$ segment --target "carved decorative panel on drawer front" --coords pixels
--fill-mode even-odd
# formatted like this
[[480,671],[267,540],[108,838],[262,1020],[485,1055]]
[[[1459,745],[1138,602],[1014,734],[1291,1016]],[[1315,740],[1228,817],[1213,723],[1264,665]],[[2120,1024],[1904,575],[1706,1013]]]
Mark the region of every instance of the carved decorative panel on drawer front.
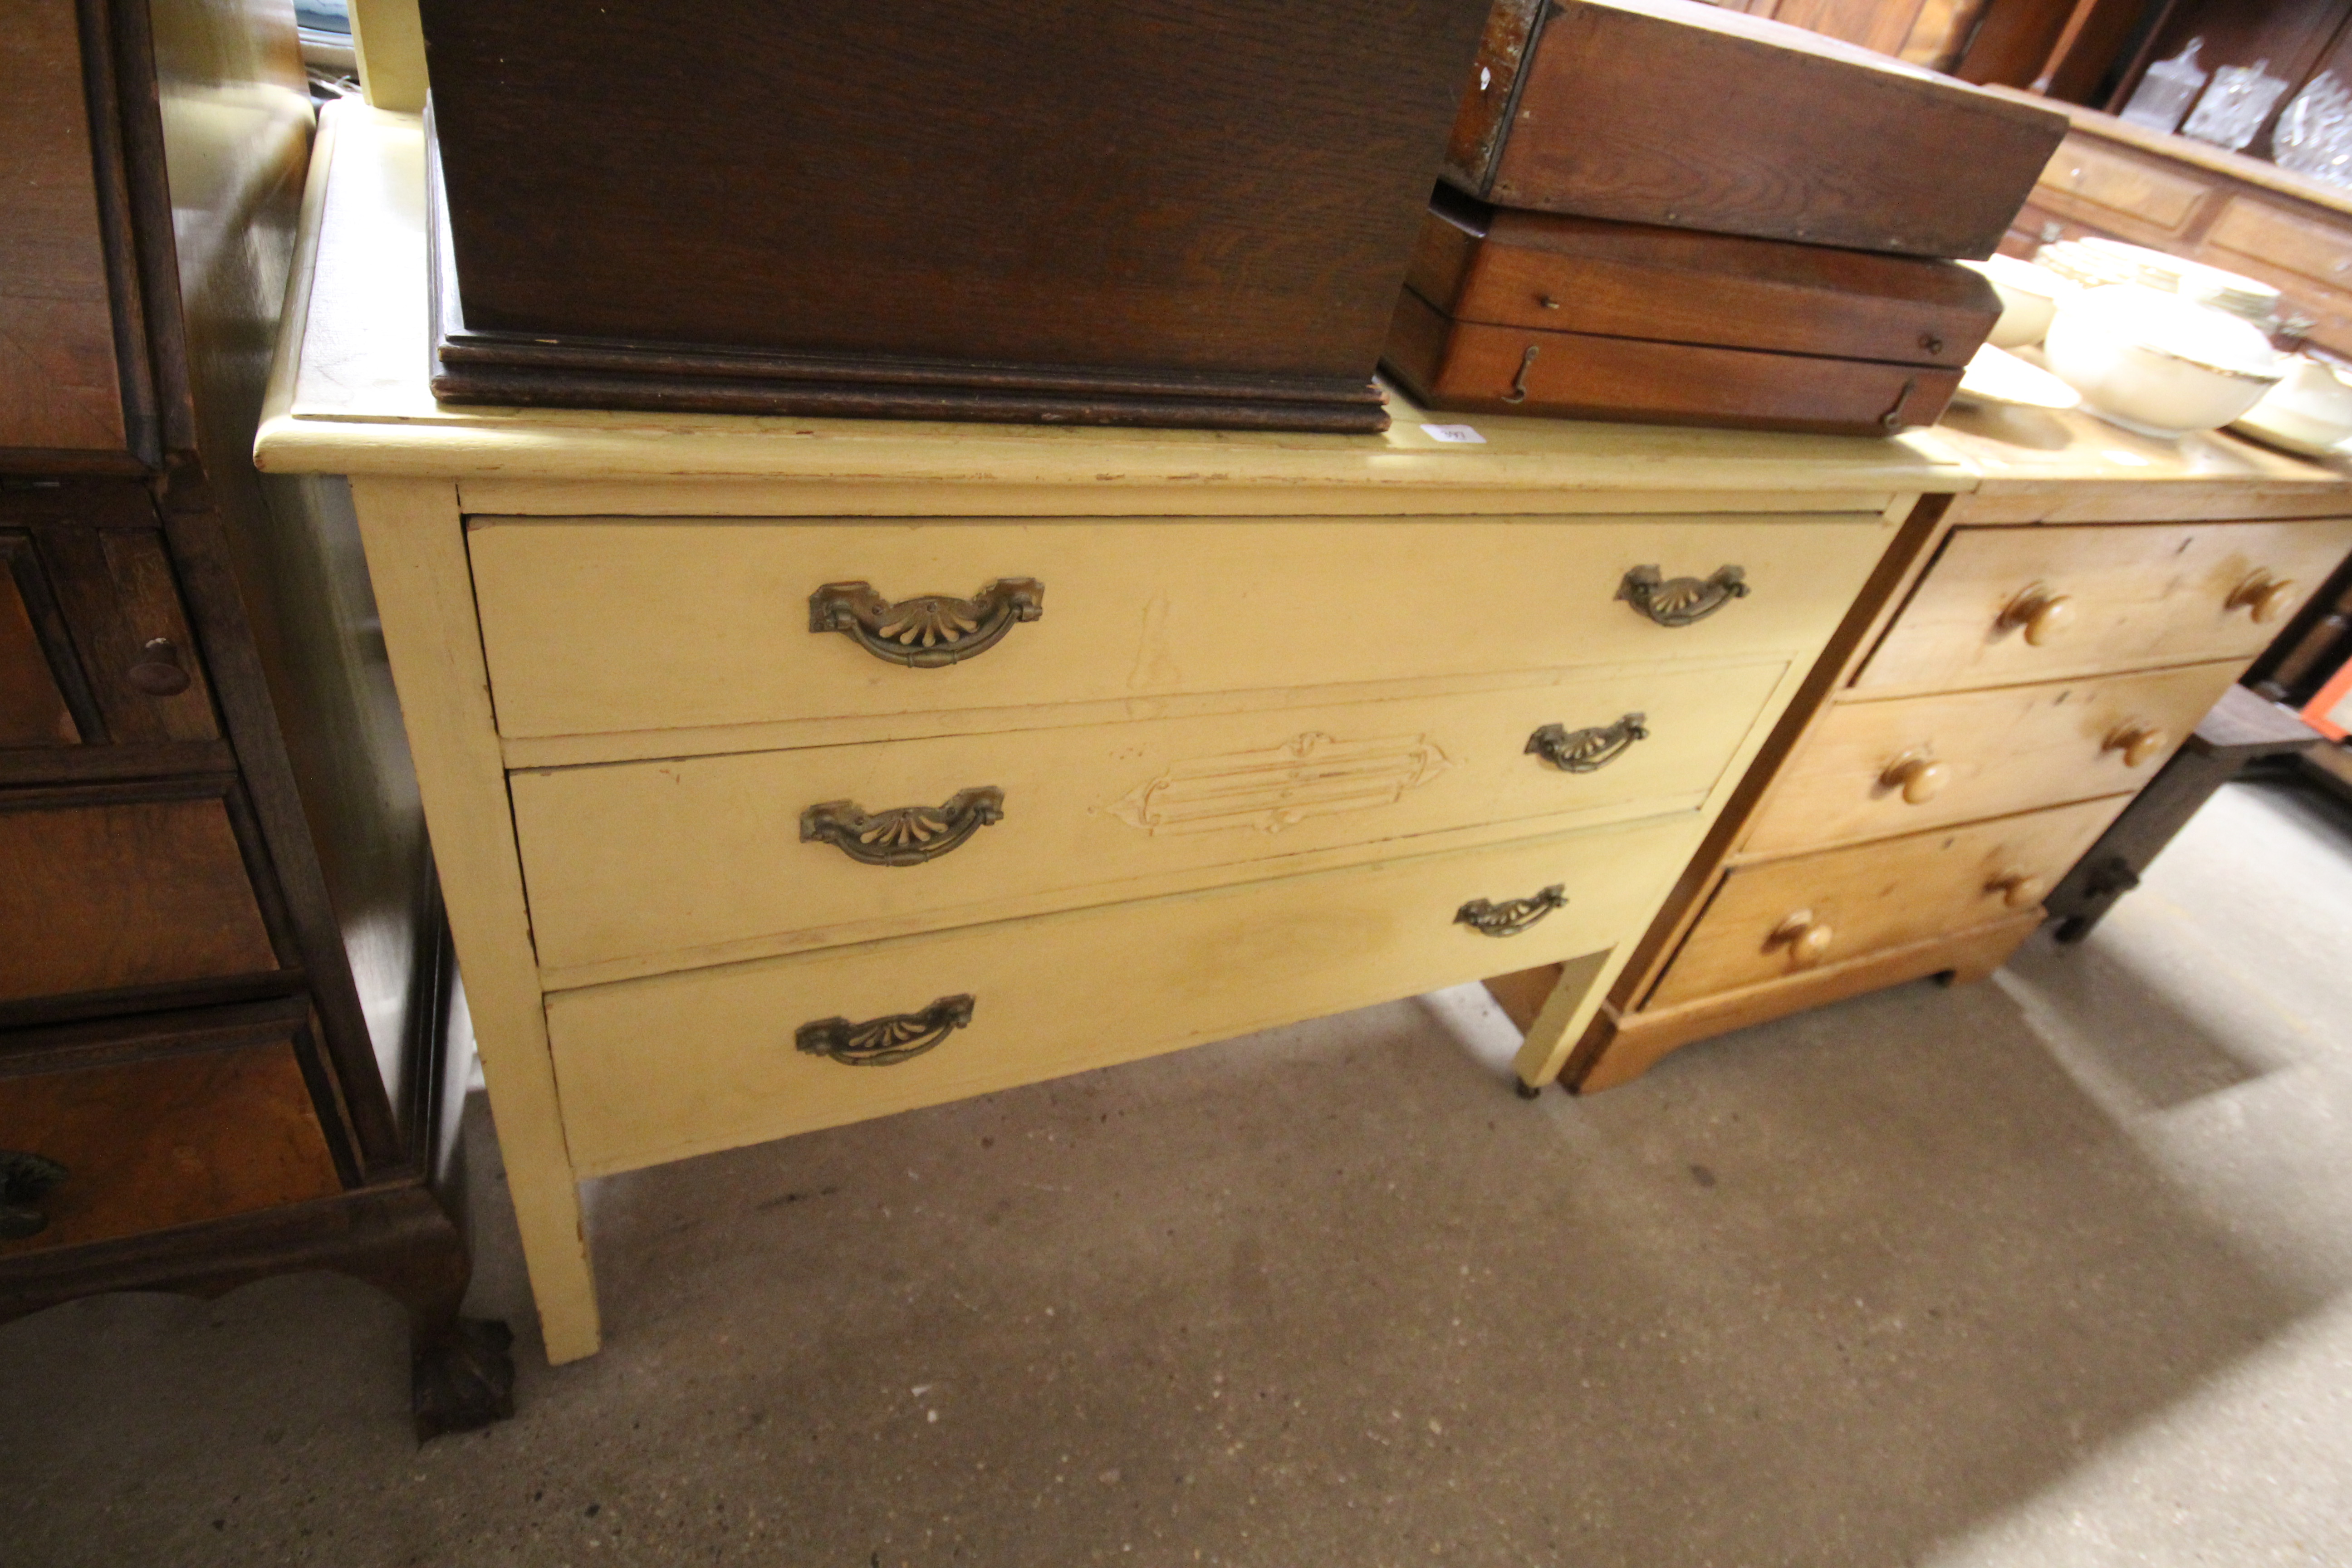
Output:
[[[1772,663],[1572,677],[1440,698],[1321,704],[1265,713],[1082,725],[514,773],[511,790],[540,959],[557,985],[1019,914],[1528,832],[1629,813],[1697,809],[1744,742],[1787,667]],[[841,798],[876,806],[933,801],[981,784],[1000,790],[1002,819],[932,862],[902,868],[866,865],[800,833],[803,807]],[[1547,723],[1606,721],[1639,707],[1652,736],[1602,770],[1570,775],[1528,752],[1528,736]]]

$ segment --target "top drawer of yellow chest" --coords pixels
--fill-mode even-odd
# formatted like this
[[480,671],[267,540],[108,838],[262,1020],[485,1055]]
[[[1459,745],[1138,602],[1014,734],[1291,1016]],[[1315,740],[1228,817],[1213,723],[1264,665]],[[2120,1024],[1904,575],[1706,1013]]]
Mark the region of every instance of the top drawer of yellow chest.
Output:
[[474,518],[467,533],[499,727],[509,737],[578,735],[1182,695],[1774,651],[1819,642],[1853,598],[1891,537],[1881,515],[1874,512],[1745,517],[856,521]]

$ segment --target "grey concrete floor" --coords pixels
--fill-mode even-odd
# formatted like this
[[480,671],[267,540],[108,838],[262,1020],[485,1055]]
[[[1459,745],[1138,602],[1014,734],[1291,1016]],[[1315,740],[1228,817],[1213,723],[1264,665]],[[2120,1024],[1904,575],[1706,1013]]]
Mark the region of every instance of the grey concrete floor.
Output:
[[476,1301],[523,1329],[518,1417],[488,1432],[415,1446],[406,1430],[400,1315],[362,1287],[321,1276],[267,1281],[213,1303],[137,1296],[83,1301],[0,1329],[0,1561],[14,1564],[1014,1564],[1933,1565],[2352,1563],[2352,825],[2289,790],[2228,789],[2084,948],[2033,944],[1993,983],[1958,991],[1910,985],[1693,1047],[1620,1091],[1522,1104],[1503,1085],[1508,1027],[1468,988],[987,1099],[612,1179],[591,1192],[608,1339],[601,1357],[551,1370],[538,1353],[486,1128],[469,1128],[481,1263]]

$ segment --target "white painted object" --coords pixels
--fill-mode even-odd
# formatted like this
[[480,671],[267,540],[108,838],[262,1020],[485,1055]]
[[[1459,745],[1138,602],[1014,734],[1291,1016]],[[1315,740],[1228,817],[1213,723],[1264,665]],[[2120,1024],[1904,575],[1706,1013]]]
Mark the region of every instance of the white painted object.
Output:
[[2295,356],[2285,377],[2232,426],[2233,429],[2295,453],[2310,456],[2328,455],[2352,434],[2352,388],[2337,367],[2306,356]]
[[2245,413],[2284,375],[2285,366],[2260,330],[2232,315],[2137,284],[2090,289],[2062,301],[2044,342],[2051,370],[2080,392],[2094,412],[2127,429],[2158,437],[2221,427]]

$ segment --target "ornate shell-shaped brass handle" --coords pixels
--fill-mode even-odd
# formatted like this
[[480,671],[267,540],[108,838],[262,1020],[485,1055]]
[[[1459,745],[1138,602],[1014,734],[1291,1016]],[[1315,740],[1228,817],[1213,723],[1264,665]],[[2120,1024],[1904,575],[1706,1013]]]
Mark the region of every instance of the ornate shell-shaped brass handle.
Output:
[[1658,566],[1652,564],[1634,567],[1625,574],[1616,595],[1658,625],[1670,627],[1686,626],[1715,613],[1732,600],[1748,595],[1742,566],[1727,563],[1708,578],[1683,577],[1664,580]]
[[1593,773],[1623,754],[1636,742],[1648,738],[1644,713],[1630,711],[1610,725],[1568,731],[1559,724],[1546,724],[1532,733],[1525,749],[1559,770],[1574,773]]
[[1569,901],[1562,884],[1553,884],[1539,890],[1537,894],[1496,904],[1485,899],[1472,900],[1459,907],[1454,922],[1468,925],[1482,934],[1494,937],[1508,937],[1521,933]]
[[803,1053],[824,1056],[845,1065],[894,1065],[921,1055],[941,1043],[950,1033],[970,1024],[976,1000],[969,994],[939,998],[919,1013],[889,1016],[858,1024],[839,1016],[803,1024],[795,1033],[795,1048]]
[[856,861],[876,866],[908,867],[939,858],[962,845],[980,828],[1002,820],[1003,792],[996,786],[979,786],[961,791],[940,807],[908,806],[867,814],[853,801],[835,801],[810,805],[800,816],[800,837],[803,842],[830,842]]
[[24,1239],[40,1233],[48,1225],[48,1216],[38,1205],[39,1201],[68,1178],[68,1169],[52,1159],[32,1152],[0,1149],[0,1240]]
[[1043,587],[1035,579],[1010,578],[991,582],[970,600],[931,594],[895,603],[883,598],[869,584],[861,581],[825,584],[810,596],[812,633],[843,632],[877,658],[918,668],[941,668],[978,655],[999,642],[1014,624],[1041,619]]

